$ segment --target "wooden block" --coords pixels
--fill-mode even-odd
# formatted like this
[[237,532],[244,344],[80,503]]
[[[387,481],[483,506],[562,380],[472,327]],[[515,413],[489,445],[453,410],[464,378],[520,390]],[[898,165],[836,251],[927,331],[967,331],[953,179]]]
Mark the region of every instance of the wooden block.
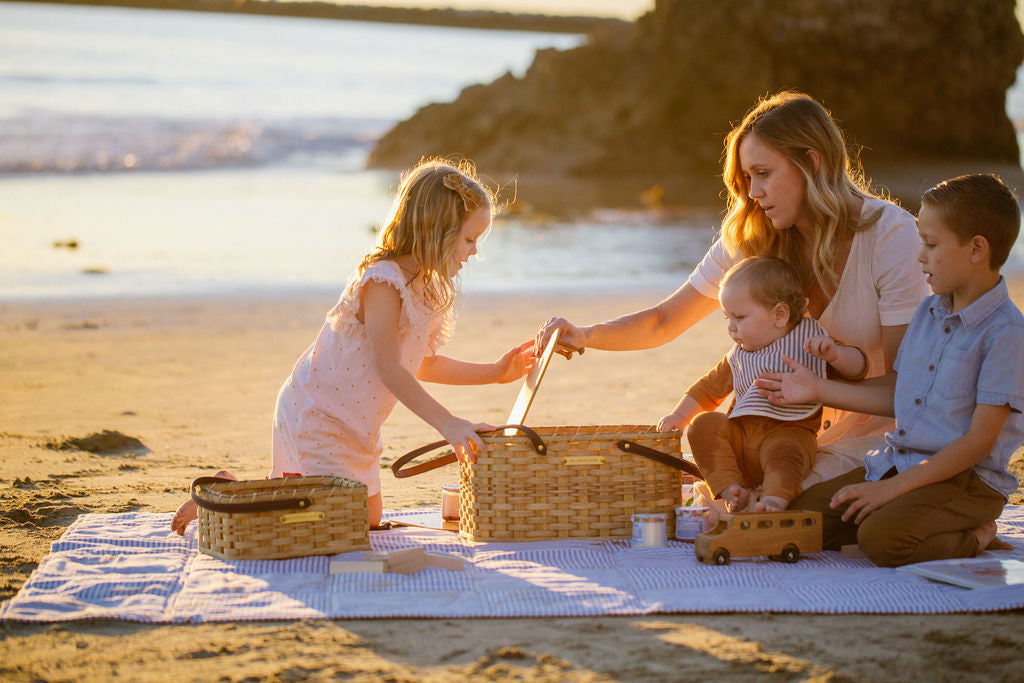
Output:
[[387,566],[386,562],[382,560],[364,560],[362,561],[331,561],[330,566],[330,574],[359,573],[385,573]]
[[449,555],[426,553],[426,562],[428,566],[440,568],[453,571],[462,571],[464,568],[464,562],[462,558]]
[[398,573],[407,574],[422,571],[427,568],[427,559],[425,554],[420,554],[407,557],[399,561],[389,559],[387,562],[388,571],[392,573]]
[[372,561],[386,561],[388,558],[388,553],[384,551],[364,551],[363,556],[363,560]]
[[401,564],[410,561],[415,561],[417,558],[425,561],[426,552],[423,546],[414,547],[391,551],[387,553],[387,559],[390,564]]
[[856,559],[857,558],[864,558],[866,557],[857,544],[850,544],[841,546],[841,555],[846,558]]

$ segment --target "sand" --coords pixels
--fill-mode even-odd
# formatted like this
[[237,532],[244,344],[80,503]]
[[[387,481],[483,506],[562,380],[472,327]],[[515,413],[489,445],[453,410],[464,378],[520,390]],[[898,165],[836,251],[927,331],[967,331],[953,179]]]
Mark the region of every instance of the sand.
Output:
[[[155,626],[109,620],[46,625],[0,624],[0,678],[7,680],[255,680],[260,679],[453,680],[513,678],[532,681],[728,679],[1019,679],[1023,638],[1019,613],[919,616],[737,614],[597,618],[450,620],[355,620]],[[226,468],[246,478],[262,478],[268,470],[271,414],[276,392],[337,294],[326,292],[259,300],[235,297],[0,304],[0,600],[11,597],[67,526],[82,512],[173,511],[192,477]],[[686,384],[716,362],[729,346],[719,315],[712,315],[674,343],[646,352],[609,353],[592,350],[570,362],[555,356],[528,422],[535,425],[652,423],[671,408]],[[486,362],[532,334],[548,315],[557,313],[583,324],[655,303],[659,292],[606,295],[464,296],[455,339],[445,352],[459,358]],[[429,387],[455,414],[500,425],[519,389],[516,384],[480,387]],[[441,485],[458,479],[454,469],[448,468],[401,481],[383,471],[385,508],[436,507]],[[385,463],[438,436],[400,405],[384,427]],[[1012,284],[1014,300],[1024,305],[1024,281]]]

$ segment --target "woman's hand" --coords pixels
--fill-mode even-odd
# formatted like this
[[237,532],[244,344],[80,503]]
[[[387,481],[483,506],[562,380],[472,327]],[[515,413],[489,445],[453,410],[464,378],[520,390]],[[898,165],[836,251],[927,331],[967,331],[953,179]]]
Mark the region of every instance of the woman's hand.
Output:
[[551,336],[557,329],[560,333],[559,339],[578,347],[586,347],[586,335],[582,330],[563,318],[557,317],[552,317],[541,327],[536,336],[534,347],[534,354],[539,357],[543,352]]
[[690,422],[685,417],[672,413],[671,413],[661,418],[657,426],[657,431],[664,432],[675,430],[684,431]]
[[508,383],[516,380],[524,376],[531,370],[536,359],[534,352],[534,340],[529,340],[509,350],[498,360],[493,363],[497,383]]
[[838,358],[837,346],[832,338],[827,335],[820,335],[809,338],[804,345],[804,350],[811,355],[829,363],[834,363]]
[[478,454],[488,451],[485,443],[477,432],[494,430],[494,426],[486,423],[473,423],[452,415],[444,424],[440,430],[441,435],[446,439],[453,448],[458,461],[476,463]]
[[791,368],[793,372],[785,372],[763,373],[755,382],[760,394],[768,399],[771,403],[781,405],[821,402],[821,385],[822,379],[806,367],[790,358],[783,356],[783,361]]

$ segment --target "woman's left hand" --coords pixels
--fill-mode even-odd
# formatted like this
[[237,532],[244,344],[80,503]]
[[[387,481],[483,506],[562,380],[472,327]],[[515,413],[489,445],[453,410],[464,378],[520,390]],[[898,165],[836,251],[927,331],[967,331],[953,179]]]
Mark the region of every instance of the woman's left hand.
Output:
[[533,353],[534,340],[529,340],[509,350],[494,364],[496,375],[496,383],[508,383],[516,380],[524,376],[531,370],[536,359]]

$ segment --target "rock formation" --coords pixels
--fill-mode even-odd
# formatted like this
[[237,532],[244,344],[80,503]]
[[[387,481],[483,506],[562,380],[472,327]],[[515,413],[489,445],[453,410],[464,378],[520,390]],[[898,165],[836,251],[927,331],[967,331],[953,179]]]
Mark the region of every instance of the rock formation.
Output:
[[848,134],[852,145],[861,147],[869,175],[892,165],[925,167],[936,161],[980,160],[1019,169],[1015,131],[1005,112],[1005,95],[1024,56],[1024,40],[1010,0],[656,0],[655,8],[631,26],[591,34],[584,45],[568,51],[541,50],[522,79],[508,74],[492,83],[467,87],[454,102],[428,105],[384,135],[370,155],[370,166],[404,168],[426,154],[458,154],[472,158],[488,174],[519,173],[522,179],[561,178],[570,181],[610,181],[634,195],[656,183],[664,187],[668,203],[681,203],[701,197],[717,201],[723,136],[759,97],[785,88],[805,91],[825,103]]

